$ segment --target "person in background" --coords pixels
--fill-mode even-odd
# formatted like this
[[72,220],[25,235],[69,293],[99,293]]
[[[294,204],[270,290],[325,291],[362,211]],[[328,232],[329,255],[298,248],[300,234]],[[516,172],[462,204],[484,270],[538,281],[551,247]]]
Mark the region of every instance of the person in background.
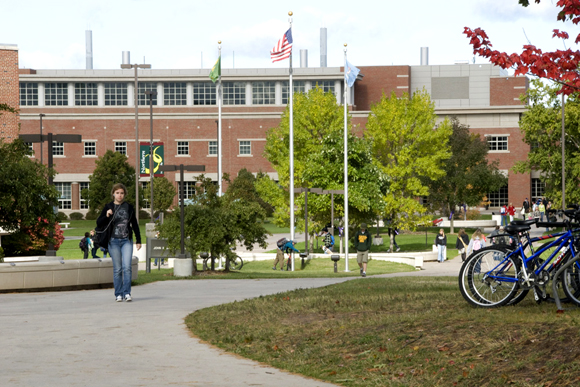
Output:
[[486,241],[481,231],[482,230],[478,228],[473,234],[467,249],[467,255],[470,255],[472,252],[477,251],[486,246]]
[[105,246],[100,246],[99,248],[103,254],[103,258],[107,258],[108,252],[107,248],[103,247]]
[[465,261],[467,255],[466,254],[467,248],[469,244],[469,238],[467,234],[464,229],[460,229],[459,233],[458,234],[455,248],[457,248],[459,253],[461,254],[462,261]]
[[501,221],[501,226],[506,225],[508,224],[507,219],[507,207],[508,206],[504,205],[500,207]]
[[81,240],[82,249],[83,253],[83,259],[87,259],[90,248],[90,242],[89,232],[85,232],[84,236]]
[[357,231],[354,238],[354,246],[357,251],[357,262],[360,269],[360,273],[362,277],[366,277],[366,272],[368,260],[368,253],[371,247],[372,243],[372,237],[370,233],[367,229],[366,223],[361,223],[360,230]]
[[538,208],[538,210],[540,218],[540,222],[543,222],[544,216],[546,211],[545,206],[542,201],[539,201]]
[[438,263],[441,263],[445,261],[446,257],[446,249],[447,239],[443,229],[440,229],[438,234],[435,239],[435,245],[437,246],[438,252]]
[[95,254],[98,252],[98,247],[95,243],[96,236],[95,231],[94,229],[90,231],[90,246],[91,254],[92,258],[101,258]]
[[332,254],[333,247],[335,243],[335,240],[333,236],[329,232],[327,228],[326,227],[322,230],[323,234],[323,251],[327,254]]
[[[280,264],[280,270],[284,270],[284,253],[285,253],[289,254],[293,251],[299,253],[301,253],[293,246],[297,243],[296,242],[289,240],[286,243],[280,247],[277,248],[277,254],[274,263],[273,270],[275,270],[279,262]],[[289,268],[290,264],[288,262],[287,266],[287,270],[289,270]],[[288,261],[290,262],[290,255]]]
[[509,218],[510,223],[513,222],[515,214],[515,208],[511,202],[510,201],[509,207],[508,205],[507,211]]

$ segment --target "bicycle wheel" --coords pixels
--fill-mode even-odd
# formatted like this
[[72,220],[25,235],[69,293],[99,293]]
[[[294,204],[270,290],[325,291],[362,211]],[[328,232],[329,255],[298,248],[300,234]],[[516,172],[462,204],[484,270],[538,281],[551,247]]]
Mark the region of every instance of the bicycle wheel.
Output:
[[518,274],[521,266],[518,258],[509,256],[506,250],[494,246],[482,249],[471,255],[464,263],[460,271],[459,281],[460,289],[463,297],[471,304],[475,306],[487,308],[501,306],[507,304],[517,293],[519,289],[518,278]]
[[230,260],[230,269],[233,270],[241,270],[241,269],[243,266],[243,261],[241,257],[237,256],[234,257],[234,258]]
[[573,264],[564,270],[559,279],[559,284],[563,289],[566,296],[568,302],[571,302],[579,306],[580,306],[580,257],[578,257]]

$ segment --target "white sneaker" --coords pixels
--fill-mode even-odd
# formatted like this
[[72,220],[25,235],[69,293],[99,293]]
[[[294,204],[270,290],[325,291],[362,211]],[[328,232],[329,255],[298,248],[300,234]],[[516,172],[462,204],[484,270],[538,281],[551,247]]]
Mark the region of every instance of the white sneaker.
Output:
[[129,295],[128,293],[125,297],[125,301],[127,302],[131,302],[132,300],[130,293]]
[[122,302],[123,300],[122,295],[121,297],[120,295],[116,297],[116,302]]

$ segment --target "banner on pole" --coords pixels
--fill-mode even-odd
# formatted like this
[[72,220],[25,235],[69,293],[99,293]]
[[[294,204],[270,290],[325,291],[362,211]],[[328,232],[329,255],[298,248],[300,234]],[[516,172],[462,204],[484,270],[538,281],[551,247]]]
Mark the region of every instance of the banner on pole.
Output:
[[[146,177],[150,176],[150,143],[140,142],[140,177]],[[164,176],[163,171],[161,171],[159,167],[164,164],[164,146],[162,142],[153,143],[153,168],[154,176],[158,177],[160,176]]]

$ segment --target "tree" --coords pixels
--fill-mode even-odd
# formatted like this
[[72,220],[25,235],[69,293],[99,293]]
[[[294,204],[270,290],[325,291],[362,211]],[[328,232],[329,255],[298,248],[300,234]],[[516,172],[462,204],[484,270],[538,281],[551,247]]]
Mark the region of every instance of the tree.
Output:
[[[237,176],[228,186],[227,193],[230,197],[231,200],[240,199],[244,199],[250,202],[256,202],[266,211],[266,215],[271,216],[273,211],[273,207],[261,198],[256,188],[255,183],[257,179],[254,175],[245,168],[244,168],[239,171]],[[259,177],[266,176],[259,172]]]
[[[201,252],[208,252],[214,257],[222,256],[229,259],[225,270],[229,270],[229,261],[234,255],[232,249],[236,248],[237,243],[243,244],[247,250],[251,250],[256,242],[263,248],[267,247],[266,237],[268,233],[263,226],[265,213],[258,203],[249,201],[243,198],[235,198],[231,195],[217,196],[217,187],[209,178],[199,177],[201,184],[196,191],[191,205],[184,207],[184,229],[186,250],[190,252],[192,257],[196,257]],[[179,251],[181,238],[180,223],[180,211],[173,211],[167,218],[163,224],[158,226],[161,238],[167,239],[170,251]]]
[[93,172],[89,177],[90,182],[88,192],[84,192],[85,196],[89,201],[89,213],[98,214],[106,204],[112,200],[111,191],[114,184],[119,183],[123,183],[126,187],[128,192],[125,200],[130,203],[135,204],[135,169],[129,164],[125,155],[108,149],[103,156],[98,158],[95,162],[96,166]]
[[54,171],[50,171],[43,165],[29,158],[30,154],[28,146],[18,139],[11,143],[7,143],[0,139],[0,198],[0,228],[14,232],[12,235],[2,238],[7,255],[19,254],[28,251],[41,252],[45,251],[49,241],[48,234],[50,229],[55,231],[53,241],[56,249],[60,246],[62,233],[58,233],[55,226],[56,220],[55,208],[59,195],[58,191],[48,183],[49,172],[54,175]]
[[[158,211],[166,214],[167,210],[170,208],[177,193],[177,192],[173,184],[164,176],[158,177],[153,177],[153,193],[154,197],[153,206],[154,206],[153,213]],[[150,200],[151,194],[151,190],[149,186],[149,189],[144,189],[143,196],[145,200]]]
[[[448,143],[452,130],[448,119],[436,125],[437,116],[434,111],[434,107],[426,90],[414,93],[412,97],[405,93],[400,99],[394,93],[389,97],[383,95],[380,101],[372,105],[367,124],[367,132],[374,140],[373,148],[375,157],[389,180],[389,191],[383,196],[384,206],[383,214],[386,219],[391,221],[393,227],[413,230],[419,225],[428,223],[429,219],[425,214],[426,210],[416,198],[428,195],[429,188],[423,183],[425,179],[436,180],[445,175],[443,162],[451,156]],[[391,246],[393,246],[393,238],[391,234]]]
[[[580,88],[580,75],[577,70],[580,63],[580,52],[569,48],[565,50],[558,50],[551,52],[544,52],[532,44],[524,45],[521,54],[515,53],[509,54],[492,49],[492,43],[484,30],[480,28],[472,29],[465,27],[464,31],[474,49],[474,54],[487,58],[494,64],[503,68],[515,68],[515,75],[529,75],[549,79],[565,86],[560,91],[567,95],[576,91]],[[558,0],[556,6],[561,9],[558,13],[557,20],[565,23],[570,22],[576,25],[580,22],[580,0]],[[554,28],[552,37],[557,37],[565,40],[569,39],[568,33]],[[519,0],[520,4],[525,7],[529,6],[529,0]],[[580,43],[580,34],[577,34],[574,44]],[[537,4],[541,0],[535,0]]]
[[[295,93],[294,99],[294,187],[312,187],[335,190],[344,188],[344,176],[343,172],[344,158],[343,145],[344,117],[343,108],[337,104],[335,96],[331,93],[325,93],[318,87],[306,93]],[[372,157],[372,140],[358,137],[349,130],[348,136],[349,148],[348,162],[349,186],[349,219],[356,223],[365,220],[374,220],[381,207],[381,193],[385,186],[385,179]],[[287,108],[278,127],[268,130],[264,156],[278,172],[279,184],[266,177],[258,180],[256,184],[258,191],[263,198],[275,208],[274,216],[277,224],[289,226],[289,109]],[[331,203],[330,195],[322,195],[308,194],[308,209],[309,217],[318,227],[330,221]],[[304,229],[304,209],[305,194],[296,194],[294,203],[299,209],[296,214],[297,225],[298,229]],[[344,204],[343,195],[336,195],[335,200],[335,217],[344,216]],[[349,116],[347,126],[351,128]]]
[[[545,85],[540,80],[534,80],[525,97],[530,105],[520,121],[520,128],[524,136],[524,142],[530,145],[530,149],[527,160],[516,163],[513,170],[519,173],[528,173],[533,170],[542,170],[541,179],[545,184],[545,195],[553,200],[554,207],[561,208],[562,188],[561,121],[561,98],[557,95],[560,88],[556,86]],[[571,94],[566,101],[565,112],[565,167],[566,199],[567,203],[580,203],[580,102],[577,94]]]
[[[469,206],[473,206],[479,204],[487,193],[498,190],[507,183],[507,178],[498,170],[499,160],[487,161],[488,147],[487,141],[478,134],[470,133],[468,126],[462,124],[455,118],[451,119],[452,132],[449,141],[451,156],[443,165],[445,178],[433,180],[424,177],[423,181],[429,188],[429,202],[433,209],[441,210],[442,214],[449,215],[458,206],[464,203]],[[453,233],[453,218],[451,218],[451,233]]]

